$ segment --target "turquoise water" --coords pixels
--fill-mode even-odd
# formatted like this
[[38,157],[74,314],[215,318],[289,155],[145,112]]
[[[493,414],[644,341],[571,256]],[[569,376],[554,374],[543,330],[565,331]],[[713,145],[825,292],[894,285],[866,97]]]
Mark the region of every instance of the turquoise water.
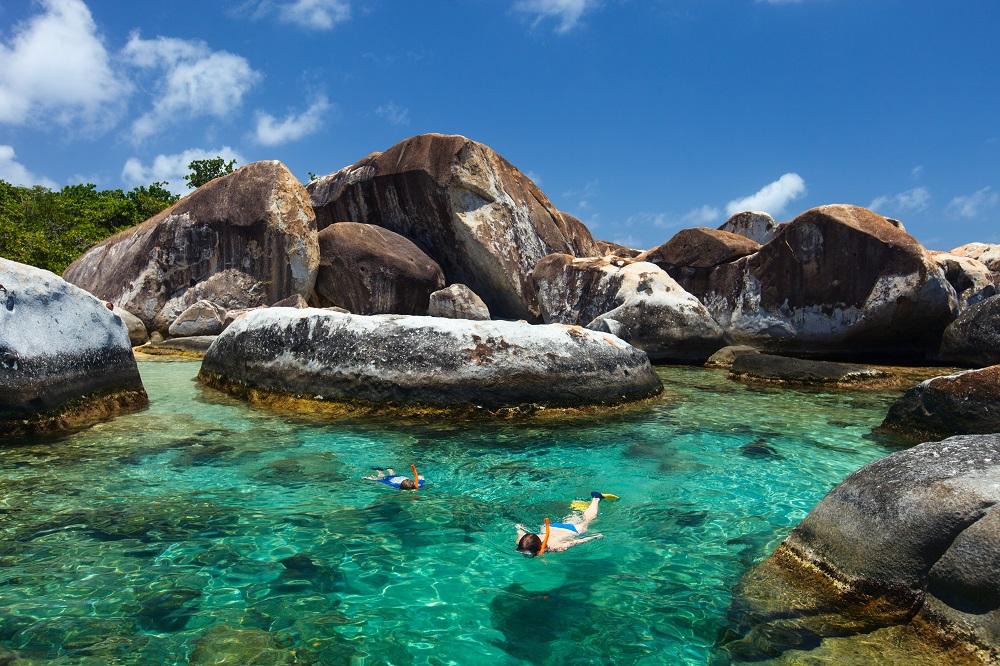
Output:
[[[151,361],[140,364],[151,408],[58,440],[0,450],[0,663],[6,650],[40,663],[308,663],[331,664],[704,663],[714,657],[734,584],[749,566],[765,556],[828,490],[851,471],[890,451],[864,435],[880,421],[894,393],[805,392],[745,387],[727,380],[724,372],[690,368],[661,369],[669,394],[648,408],[602,420],[567,422],[316,422],[252,408],[194,383],[197,362]],[[565,552],[529,560],[514,552],[515,522],[532,525],[567,514],[570,499],[587,497],[592,488],[614,492],[623,499],[604,503],[592,530],[606,537]],[[405,468],[413,460],[430,482],[420,493],[403,493],[360,479],[376,463]]]

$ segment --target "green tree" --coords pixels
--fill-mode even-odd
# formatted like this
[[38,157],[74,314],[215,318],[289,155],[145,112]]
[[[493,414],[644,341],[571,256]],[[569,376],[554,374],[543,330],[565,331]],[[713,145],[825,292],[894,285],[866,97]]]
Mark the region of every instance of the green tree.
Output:
[[184,179],[191,188],[197,188],[216,178],[233,172],[236,164],[236,160],[225,161],[223,157],[219,156],[214,158],[202,160],[195,160],[189,163],[188,167],[190,172]]
[[137,187],[127,192],[117,189],[100,191],[92,184],[69,185],[56,192],[40,187],[21,187],[0,181],[0,256],[60,273],[77,257],[97,242],[147,219],[174,203],[179,198],[164,188],[165,183],[155,183],[146,187]]

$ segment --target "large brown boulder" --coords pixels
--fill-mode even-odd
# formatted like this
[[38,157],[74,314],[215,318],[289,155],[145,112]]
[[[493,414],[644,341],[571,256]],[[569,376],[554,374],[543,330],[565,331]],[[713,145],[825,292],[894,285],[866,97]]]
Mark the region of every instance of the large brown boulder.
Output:
[[531,274],[544,322],[572,324],[612,333],[646,352],[653,361],[701,362],[725,344],[722,330],[699,301],[680,287],[667,273],[651,263],[617,257],[577,258],[564,254],[553,254],[542,259]]
[[297,293],[306,296],[312,291],[319,259],[314,216],[306,190],[280,161],[256,162],[206,184],[161,213],[96,245],[70,266],[64,273],[65,279],[139,316],[150,330],[164,331],[183,310],[200,300],[209,300],[228,309],[267,305]]
[[653,263],[663,269],[686,290],[701,298],[707,288],[709,277],[717,266],[731,262],[758,251],[761,245],[755,241],[738,234],[722,230],[700,227],[681,230],[665,243],[637,256],[636,260]]
[[527,282],[529,273],[541,257],[558,251],[584,257],[595,254],[594,240],[580,221],[557,210],[539,188],[527,177],[488,146],[457,135],[426,134],[413,137],[381,153],[375,153],[331,175],[312,181],[308,187],[320,229],[343,220],[378,225],[408,237],[442,267],[448,283],[465,283],[483,299],[496,317],[537,319],[537,307]]
[[93,296],[47,271],[0,258],[0,447],[12,436],[54,433],[88,425],[123,412],[136,410],[146,405],[147,399],[133,354],[127,327],[122,318]]
[[697,293],[733,341],[769,349],[815,354],[920,356],[936,348],[943,330],[955,317],[957,306],[955,292],[932,257],[916,240],[881,216],[859,206],[831,205],[811,209],[781,227],[776,238],[753,254],[714,268],[702,295]]
[[897,434],[909,439],[967,434],[980,434],[1000,432],[1000,364],[981,369],[967,371],[930,379],[909,390],[892,405],[879,430]]
[[431,293],[443,287],[445,283],[441,267],[413,243],[403,236],[378,226],[351,222],[340,222],[326,227],[319,233],[320,263],[313,300],[320,307],[339,306],[357,314],[426,314]]
[[979,302],[966,309],[945,329],[942,339],[940,351],[938,356],[939,360],[963,366],[986,366],[1000,363],[1000,295],[996,295]]

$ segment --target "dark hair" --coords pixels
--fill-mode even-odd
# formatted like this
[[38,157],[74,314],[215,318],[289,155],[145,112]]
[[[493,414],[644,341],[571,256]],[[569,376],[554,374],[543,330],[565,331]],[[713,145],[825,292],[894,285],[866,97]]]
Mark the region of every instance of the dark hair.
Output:
[[537,555],[541,549],[542,541],[540,537],[536,534],[530,533],[525,533],[519,540],[516,548],[519,552],[528,553],[532,555]]
[[417,489],[416,482],[408,478],[401,481],[399,488],[404,490],[408,490]]

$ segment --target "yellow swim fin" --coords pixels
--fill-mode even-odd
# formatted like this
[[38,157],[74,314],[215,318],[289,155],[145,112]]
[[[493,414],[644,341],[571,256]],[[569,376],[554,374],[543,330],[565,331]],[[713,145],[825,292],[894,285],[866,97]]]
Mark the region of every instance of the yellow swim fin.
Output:
[[[590,505],[590,500],[575,500],[570,503],[570,507],[572,510],[585,511]],[[609,493],[602,493],[602,499],[606,501],[616,501],[620,499],[617,495]]]

